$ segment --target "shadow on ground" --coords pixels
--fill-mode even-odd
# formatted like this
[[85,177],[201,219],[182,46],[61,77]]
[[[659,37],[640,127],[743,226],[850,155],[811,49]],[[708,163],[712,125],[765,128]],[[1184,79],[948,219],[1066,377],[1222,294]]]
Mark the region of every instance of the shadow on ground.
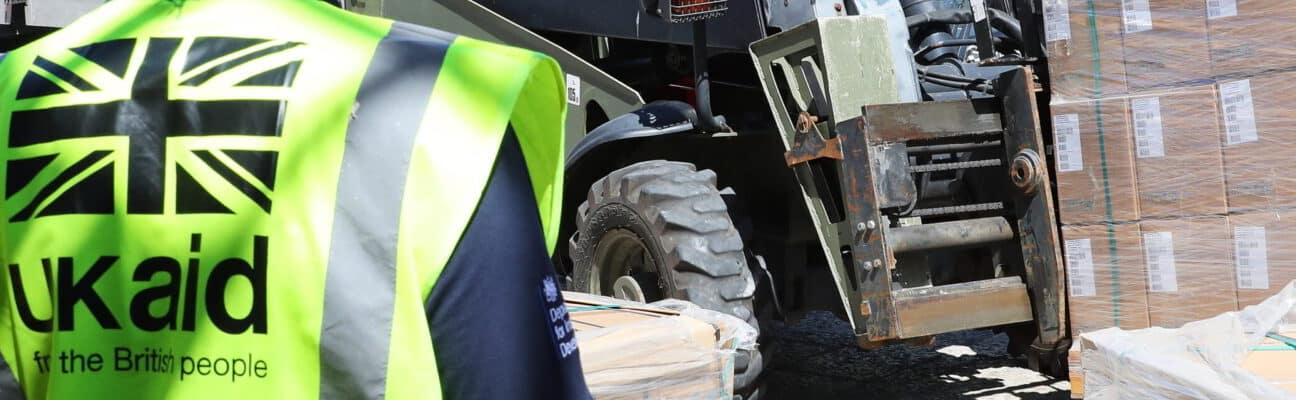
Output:
[[1006,355],[1007,336],[986,331],[972,331],[940,335],[931,346],[893,346],[878,350],[866,351],[857,347],[848,324],[827,313],[813,313],[795,325],[776,324],[770,332],[776,350],[775,359],[766,376],[768,399],[1037,399],[1061,400],[1069,398],[1069,384],[1024,368],[1024,360]]

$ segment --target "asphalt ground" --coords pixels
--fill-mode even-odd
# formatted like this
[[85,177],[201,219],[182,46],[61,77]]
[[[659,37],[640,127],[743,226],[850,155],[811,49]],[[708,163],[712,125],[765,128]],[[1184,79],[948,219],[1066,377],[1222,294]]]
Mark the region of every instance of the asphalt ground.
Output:
[[1069,399],[1069,382],[1040,374],[1026,368],[1024,358],[1015,358],[1006,354],[1007,336],[982,330],[938,335],[933,345],[921,346],[896,345],[876,350],[865,350],[858,348],[848,323],[828,313],[813,313],[794,325],[775,323],[769,334],[776,353],[766,375],[766,399],[1039,399],[1058,400]]

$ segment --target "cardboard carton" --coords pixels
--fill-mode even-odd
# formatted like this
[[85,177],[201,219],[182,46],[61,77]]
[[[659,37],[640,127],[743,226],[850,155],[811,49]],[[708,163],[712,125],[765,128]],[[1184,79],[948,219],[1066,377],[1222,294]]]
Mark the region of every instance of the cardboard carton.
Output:
[[1296,207],[1296,156],[1296,115],[1291,112],[1292,105],[1296,103],[1296,73],[1282,73],[1232,80],[1221,81],[1217,86],[1223,141],[1223,150],[1229,212],[1262,211]]
[[1127,80],[1131,93],[1197,84],[1211,76],[1210,56],[1206,15],[1206,0],[1122,0],[1124,34],[1124,52]]
[[583,372],[591,393],[598,399],[679,398],[726,398],[732,395],[731,361],[732,355],[717,351],[716,328],[704,322],[680,315],[676,312],[647,305],[576,293],[563,292],[577,338]]
[[1214,87],[1200,86],[1157,95],[1131,97],[1131,125],[1133,130],[1139,198],[1139,212],[1142,217],[1172,217],[1220,214],[1227,212],[1223,174],[1223,164],[1220,146],[1221,141]]
[[1122,32],[1120,0],[1049,0],[1044,3],[1049,70],[1052,82],[1051,92],[1054,99],[1077,100],[1121,95],[1127,93]]
[[1068,226],[1062,228],[1069,295],[1069,307],[1072,337],[1077,337],[1082,333],[1113,327],[1128,329],[1139,329],[1149,327],[1147,285],[1139,224],[1130,223],[1087,226]]
[[1084,370],[1082,366],[1082,351],[1079,337],[1073,337],[1073,342],[1072,346],[1068,351],[1068,379],[1071,389],[1071,399],[1082,399],[1084,396]]
[[1059,218],[1064,225],[1137,220],[1140,216],[1135,176],[1133,143],[1130,134],[1128,101],[1124,99],[1110,99],[1057,104],[1051,106],[1053,122],[1055,163],[1057,174]]
[[1208,21],[1210,36],[1210,49],[1213,73],[1217,76],[1233,79],[1241,75],[1296,66],[1296,43],[1291,40],[1296,34],[1296,2],[1289,0],[1212,0],[1208,9]]
[[1176,328],[1185,323],[1212,317],[1219,314],[1237,309],[1232,250],[1228,222],[1225,217],[1193,217],[1158,221],[1144,221],[1140,224],[1145,266],[1148,284],[1149,323],[1153,326]]
[[1232,260],[1236,277],[1239,309],[1251,305],[1258,304],[1281,291],[1289,283],[1296,279],[1296,227],[1292,227],[1296,213],[1256,213],[1233,215],[1229,216],[1230,230],[1234,256]]

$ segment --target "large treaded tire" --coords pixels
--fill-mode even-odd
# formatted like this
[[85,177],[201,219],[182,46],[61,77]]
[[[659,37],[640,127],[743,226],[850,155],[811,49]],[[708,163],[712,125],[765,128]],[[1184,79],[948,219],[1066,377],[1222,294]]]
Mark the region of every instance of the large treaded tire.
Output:
[[[593,184],[577,213],[577,233],[569,244],[574,266],[574,286],[577,291],[592,292],[596,266],[595,253],[602,238],[613,230],[633,232],[647,249],[653,261],[660,291],[666,297],[690,301],[703,308],[726,313],[746,321],[759,331],[759,324],[752,305],[756,287],[746,261],[743,242],[728,213],[727,206],[716,187],[716,174],[709,170],[697,171],[693,164],[657,160],[638,163],[613,172]],[[759,390],[763,361],[760,351],[740,351],[735,357],[735,394],[746,399],[754,399]]]

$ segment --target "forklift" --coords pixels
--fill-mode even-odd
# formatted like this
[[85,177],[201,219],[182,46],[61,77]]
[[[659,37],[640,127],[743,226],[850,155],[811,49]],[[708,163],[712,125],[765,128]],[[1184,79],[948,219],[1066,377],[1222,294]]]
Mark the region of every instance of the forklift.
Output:
[[[1048,79],[1040,0],[552,0],[541,4],[528,0],[348,0],[341,5],[356,12],[391,18],[540,51],[558,59],[568,76],[567,164],[560,249],[554,259],[573,290],[647,302],[674,297],[742,318],[758,328],[772,320],[795,321],[809,311],[826,310],[851,323],[860,347],[930,343],[938,333],[991,328],[1009,335],[1009,353],[1025,356],[1033,370],[1064,377],[1069,339],[1063,270],[1047,131]],[[773,357],[768,347],[736,355],[735,385],[739,398],[760,398],[760,372]]]
[[[567,76],[566,164],[561,243],[554,257],[567,289],[644,302],[674,297],[741,318],[759,329],[776,320],[794,322],[810,311],[827,311],[850,323],[860,347],[869,349],[898,344],[928,344],[940,333],[987,328],[1008,334],[1010,354],[1024,356],[1032,369],[1064,377],[1069,338],[1065,284],[1046,124],[1049,80],[1040,0],[391,0],[331,0],[334,5],[359,13],[388,18],[539,51],[557,59]],[[761,398],[761,373],[774,356],[769,345],[735,355],[735,398]],[[25,27],[19,12],[0,28],[0,54],[51,28]]]

